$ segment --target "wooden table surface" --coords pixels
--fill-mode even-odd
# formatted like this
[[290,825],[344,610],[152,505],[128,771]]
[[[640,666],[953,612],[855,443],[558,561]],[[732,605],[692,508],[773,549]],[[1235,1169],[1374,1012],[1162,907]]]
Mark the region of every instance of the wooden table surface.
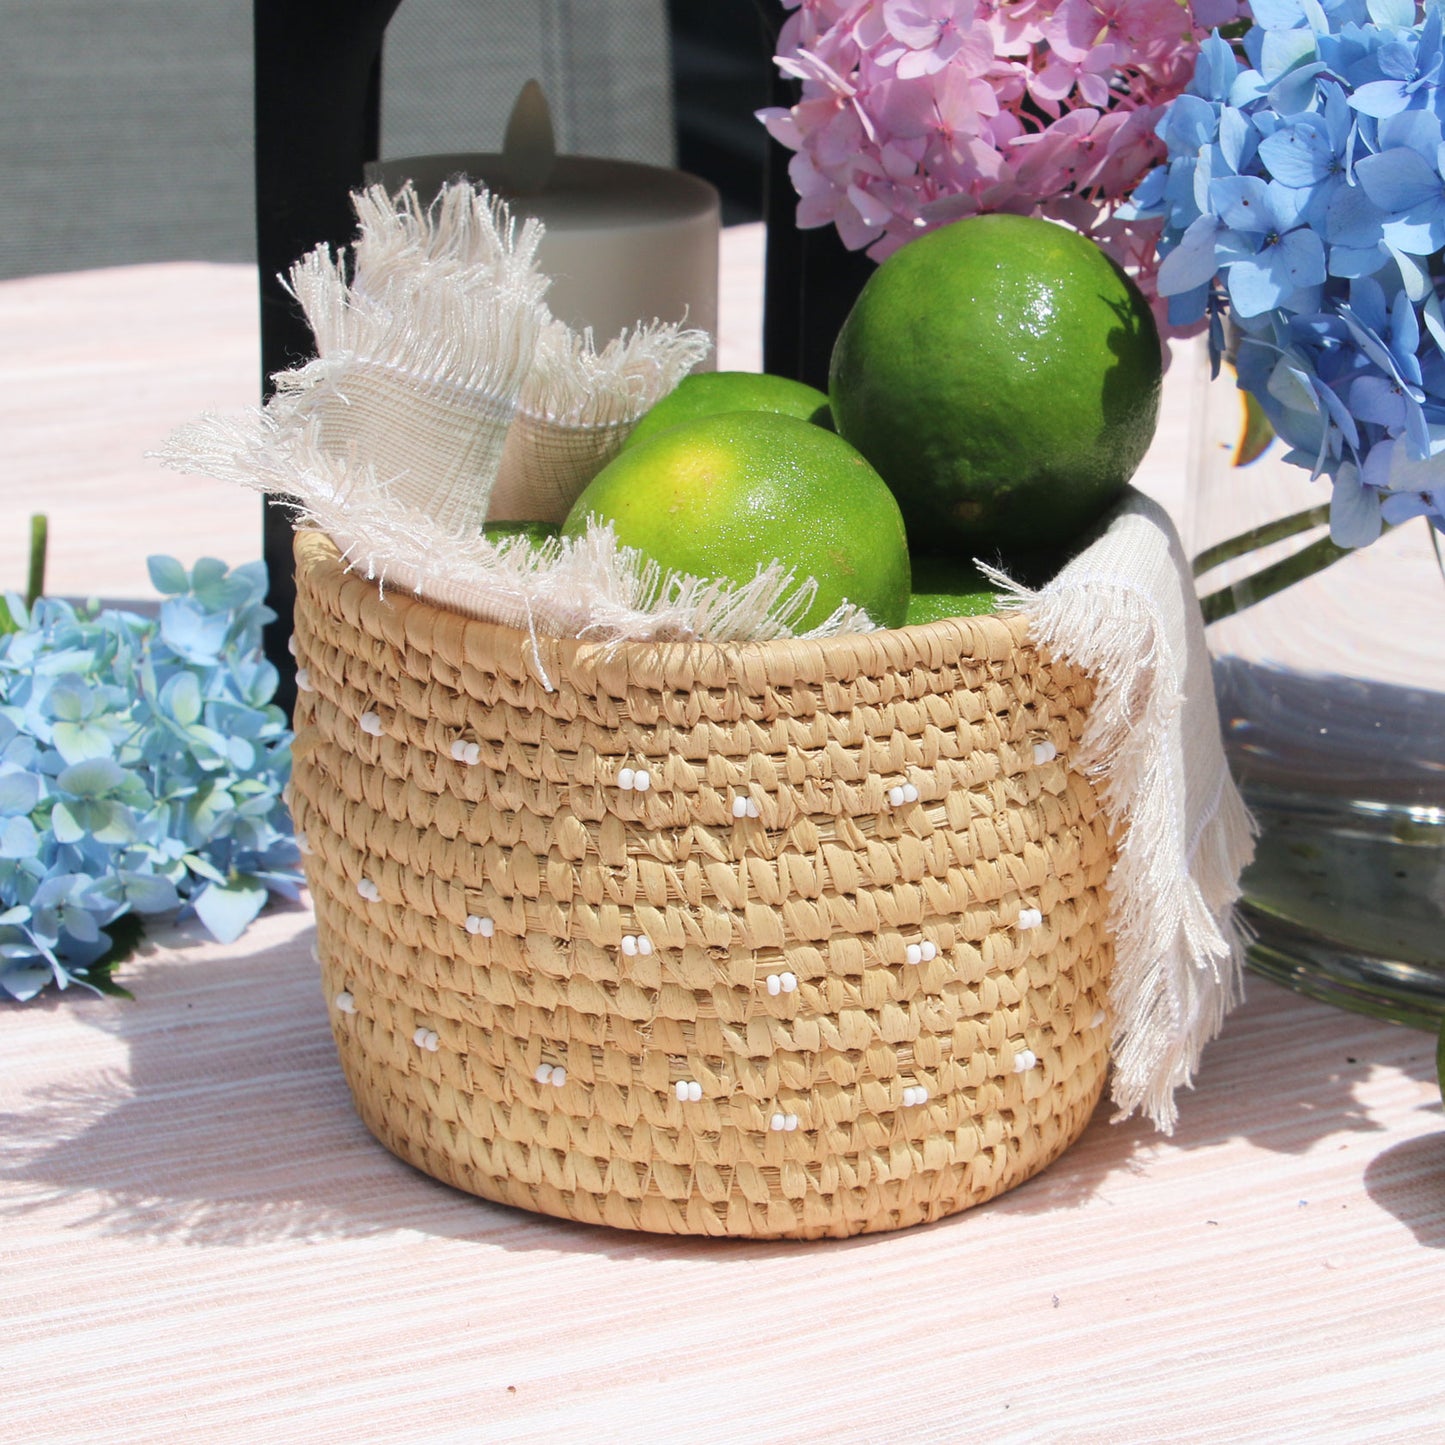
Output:
[[[373,1143],[353,1113],[335,1058],[311,951],[309,911],[276,906],[229,948],[174,931],[124,971],[134,1003],[70,993],[0,1010],[0,1433],[4,1442],[423,1441],[1445,1441],[1445,1128],[1429,1035],[1336,1012],[1257,979],[1206,1061],[1172,1139],[1099,1112],[1081,1141],[1045,1174],[990,1204],[926,1228],[841,1243],[757,1244],[657,1239],[573,1226],[474,1200],[417,1174]],[[145,599],[147,552],[253,561],[261,549],[258,503],[221,485],[166,474],[142,456],[170,427],[206,409],[248,405],[257,389],[255,275],[244,268],[177,264],[0,283],[0,414],[6,472],[0,495],[0,586],[21,581],[28,513],[51,515],[53,592]],[[759,234],[745,227],[725,237],[723,366],[758,366]],[[1177,508],[1181,500],[1190,367],[1176,364],[1144,486]]]

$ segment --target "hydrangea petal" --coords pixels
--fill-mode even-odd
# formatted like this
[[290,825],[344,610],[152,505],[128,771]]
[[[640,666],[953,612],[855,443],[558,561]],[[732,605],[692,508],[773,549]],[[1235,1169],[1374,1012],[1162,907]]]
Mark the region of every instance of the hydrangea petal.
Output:
[[81,798],[99,798],[121,786],[127,780],[127,770],[109,756],[84,760],[64,769],[57,778],[57,785],[66,792]]
[[1217,268],[1215,240],[1220,230],[1219,223],[1211,216],[1202,216],[1187,229],[1177,246],[1161,262],[1156,281],[1158,292],[1162,297],[1181,295],[1205,284],[1212,278]]
[[1442,353],[1445,353],[1445,314],[1443,314],[1439,296],[1432,290],[1426,299],[1421,313],[1425,329]]
[[1417,516],[1427,516],[1438,529],[1445,520],[1445,493],[1438,491],[1421,491],[1417,492],[1388,494],[1381,499],[1381,516],[1384,523],[1395,527]]
[[1418,209],[1397,220],[1386,221],[1382,229],[1382,239],[1392,250],[1416,257],[1431,257],[1445,246],[1445,205],[1432,204]]
[[1429,161],[1416,150],[1406,147],[1396,147],[1378,154],[1362,157],[1356,164],[1356,174],[1360,187],[1372,203],[1385,212],[1397,214],[1440,199],[1442,192],[1441,178]]
[[167,681],[161,693],[160,701],[163,711],[184,727],[199,721],[202,713],[202,701],[200,687],[195,674],[189,671],[180,671]]
[[1406,109],[1410,99],[1410,91],[1406,84],[1397,80],[1381,80],[1367,83],[1358,87],[1350,96],[1350,106],[1363,114],[1378,118],[1392,116]]
[[35,857],[39,847],[39,834],[27,816],[19,815],[6,818],[3,826],[0,830],[0,859],[23,859]]
[[1320,77],[1328,74],[1328,66],[1322,61],[1292,66],[1270,86],[1267,92],[1270,103],[1283,115],[1294,115],[1307,109],[1314,99],[1317,84]]
[[1339,246],[1330,246],[1328,254],[1329,276],[1341,279],[1349,279],[1373,276],[1391,261],[1390,253],[1380,245],[1367,248],[1354,248]]
[[1289,29],[1305,24],[1305,15],[1299,0],[1252,0],[1250,10],[1256,25],[1266,30]]
[[1402,373],[1407,379],[1418,383],[1420,379],[1418,363],[1414,357],[1420,343],[1420,329],[1417,315],[1408,297],[1403,292],[1396,295],[1390,313],[1391,348]]
[[1217,177],[1210,185],[1210,198],[1213,209],[1225,227],[1235,231],[1263,233],[1270,229],[1271,222],[1267,183],[1258,176]]
[[1330,509],[1330,536],[1337,546],[1354,548],[1367,545],[1377,539],[1381,531],[1379,495],[1374,489],[1362,485],[1355,467],[1346,467],[1334,478]]
[[1312,61],[1316,54],[1316,36],[1309,28],[1275,29],[1265,27],[1260,49],[1260,71],[1273,83],[1302,64]]
[[1429,162],[1435,161],[1442,138],[1441,120],[1431,111],[1411,109],[1380,121],[1377,134],[1379,148],[1382,153],[1393,149],[1404,148],[1416,151]]
[[1230,170],[1236,173],[1242,173],[1253,158],[1258,146],[1258,133],[1249,123],[1240,110],[1227,106],[1220,113],[1218,132],[1220,153]]
[[1371,21],[1377,26],[1401,29],[1409,28],[1415,21],[1415,0],[1366,0],[1366,9]]
[[122,879],[127,902],[135,911],[143,913],[166,913],[180,906],[180,899],[174,884],[167,877],[151,874],[127,874]]
[[52,809],[50,817],[50,831],[58,844],[71,845],[80,842],[85,836],[85,830],[74,816],[68,805],[63,802],[57,802]]
[[1353,249],[1374,248],[1382,238],[1383,217],[1379,208],[1359,186],[1347,186],[1337,189],[1328,205],[1325,224],[1325,238],[1333,245],[1340,245]]
[[[1167,297],[1167,317],[1170,325],[1182,329],[1191,327],[1205,317],[1209,305],[1210,285],[1204,284],[1190,291]],[[1212,348],[1212,355],[1217,354]]]
[[1160,137],[1172,152],[1193,153],[1213,141],[1217,134],[1217,109],[1204,99],[1186,93],[1180,96],[1169,108],[1164,118]]
[[78,678],[61,677],[50,689],[45,699],[46,708],[50,716],[58,720],[75,723],[83,722],[90,714],[92,701],[91,689]]
[[217,941],[228,944],[239,938],[263,907],[267,896],[267,888],[244,882],[229,885],[211,883],[193,897],[192,904],[202,923]]
[[1260,143],[1259,154],[1275,180],[1286,186],[1301,187],[1315,185],[1330,174],[1335,164],[1334,147],[1322,120],[1304,118],[1294,124],[1280,129]]
[[[1387,238],[1382,238],[1382,244],[1397,267],[1404,290],[1412,301],[1420,302],[1433,292],[1433,281],[1430,275],[1428,261],[1422,264],[1414,255],[1406,253]],[[1428,258],[1429,252],[1421,254]]]
[[184,599],[173,599],[162,604],[160,628],[162,640],[185,660],[202,664],[211,663],[217,659],[225,641],[229,620],[225,614],[208,614],[193,603]]
[[[1239,64],[1229,44],[1216,32],[1201,43],[1190,88],[1191,92],[1211,101],[1224,101],[1240,69]],[[1196,24],[1200,20],[1196,6]]]
[[[28,964],[11,964],[0,969],[0,987],[18,1002],[26,1002],[33,998],[52,982],[54,976],[51,968]],[[66,981],[62,978],[60,982],[63,988]]]
[[1259,316],[1283,305],[1295,289],[1283,275],[1265,259],[1257,257],[1239,260],[1230,267],[1226,282],[1231,304],[1236,314],[1243,318]]
[[0,772],[0,816],[27,814],[36,806],[41,795],[41,779],[35,774],[18,769]]
[[1405,412],[1402,391],[1394,381],[1378,374],[1359,376],[1352,382],[1349,392],[1349,403],[1351,410],[1358,420],[1388,428],[1403,428]]

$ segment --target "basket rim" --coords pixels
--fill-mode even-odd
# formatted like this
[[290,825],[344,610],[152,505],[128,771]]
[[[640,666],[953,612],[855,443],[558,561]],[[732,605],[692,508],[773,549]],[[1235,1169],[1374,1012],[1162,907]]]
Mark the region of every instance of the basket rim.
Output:
[[1022,610],[946,619],[902,627],[819,638],[790,638],[756,641],[578,639],[537,636],[499,622],[473,617],[408,591],[388,590],[384,597],[378,583],[346,563],[332,538],[318,528],[297,528],[294,545],[297,578],[321,590],[338,589],[357,608],[356,621],[376,637],[397,643],[408,637],[423,644],[441,628],[457,633],[452,648],[467,656],[513,656],[556,677],[615,670],[707,677],[722,660],[729,667],[779,680],[866,675],[918,666],[936,667],[968,662],[1006,662],[1031,643],[1031,619]]

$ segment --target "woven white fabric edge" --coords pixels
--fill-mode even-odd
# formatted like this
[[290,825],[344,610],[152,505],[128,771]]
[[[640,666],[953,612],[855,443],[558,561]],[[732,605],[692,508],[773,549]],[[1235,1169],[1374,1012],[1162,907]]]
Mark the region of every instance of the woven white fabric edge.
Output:
[[1191,1084],[1203,1051],[1241,995],[1245,935],[1235,913],[1242,871],[1253,857],[1256,827],[1227,768],[1205,635],[1186,557],[1169,516],[1157,503],[1130,488],[1100,536],[1043,588],[1031,592],[985,566],[984,570],[1011,593],[1006,605],[1026,611],[1035,642],[1093,675],[1097,692],[1074,765],[1094,780],[1120,842],[1111,880],[1111,924],[1117,952],[1110,986],[1112,1090],[1116,1122],[1141,1111],[1166,1135],[1177,1121],[1176,1091]]

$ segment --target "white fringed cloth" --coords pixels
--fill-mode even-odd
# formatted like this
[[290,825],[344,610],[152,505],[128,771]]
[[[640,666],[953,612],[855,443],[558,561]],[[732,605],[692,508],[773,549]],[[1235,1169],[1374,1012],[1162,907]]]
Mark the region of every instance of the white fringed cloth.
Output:
[[1202,1051],[1240,996],[1244,938],[1234,914],[1241,872],[1253,856],[1255,827],[1228,770],[1223,750],[1204,630],[1187,562],[1169,516],[1156,503],[1131,489],[1101,536],[1042,589],[1032,593],[995,574],[1013,595],[1008,604],[1026,610],[1037,642],[1092,674],[1097,691],[1076,765],[1095,780],[1120,842],[1111,884],[1111,923],[1117,950],[1111,985],[1113,1098],[1119,1120],[1141,1111],[1167,1134],[1177,1121],[1176,1090],[1190,1084]]

